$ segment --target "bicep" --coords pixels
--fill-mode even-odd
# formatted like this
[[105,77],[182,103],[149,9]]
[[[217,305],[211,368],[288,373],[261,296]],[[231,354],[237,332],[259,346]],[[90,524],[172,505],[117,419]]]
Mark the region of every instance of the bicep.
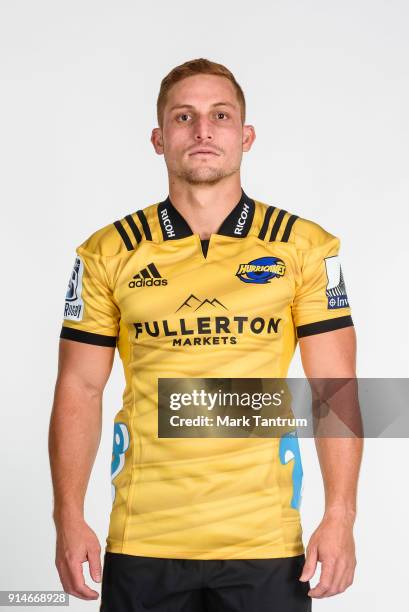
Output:
[[349,326],[344,328],[322,333],[319,333],[299,338],[299,343],[301,359],[305,374],[309,378],[349,378],[355,376],[356,362],[356,336],[354,326]]
[[60,338],[59,345],[58,374],[57,383],[62,383],[75,386],[91,392],[102,393],[111,372],[115,353],[115,348]]

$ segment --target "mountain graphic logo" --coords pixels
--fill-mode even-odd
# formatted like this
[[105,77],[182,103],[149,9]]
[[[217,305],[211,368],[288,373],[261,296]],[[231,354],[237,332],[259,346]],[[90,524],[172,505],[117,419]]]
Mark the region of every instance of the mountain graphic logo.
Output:
[[193,294],[191,294],[182,304],[175,312],[177,312],[184,308],[185,310],[189,309],[195,311],[199,310],[201,308],[206,305],[210,305],[214,307],[220,306],[225,309],[228,310],[226,306],[220,302],[217,298],[209,299],[207,298],[203,300],[200,299]]
[[157,268],[153,262],[151,262],[137,273],[133,276],[133,280],[128,283],[129,288],[141,287],[164,286],[168,284],[167,279],[163,278]]

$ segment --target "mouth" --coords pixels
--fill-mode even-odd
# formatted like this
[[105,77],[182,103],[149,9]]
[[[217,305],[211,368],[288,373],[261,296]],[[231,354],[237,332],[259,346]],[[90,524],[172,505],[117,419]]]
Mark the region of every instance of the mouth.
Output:
[[218,156],[219,154],[214,151],[207,149],[199,149],[201,150],[194,151],[189,154],[190,156],[203,155],[214,155]]

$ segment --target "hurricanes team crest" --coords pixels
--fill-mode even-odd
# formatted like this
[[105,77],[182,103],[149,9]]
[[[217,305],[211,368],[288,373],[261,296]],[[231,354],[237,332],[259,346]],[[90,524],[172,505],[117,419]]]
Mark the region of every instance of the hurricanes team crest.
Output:
[[279,278],[284,275],[286,267],[285,262],[276,257],[261,257],[244,264],[240,264],[238,269],[236,275],[240,280],[247,283],[262,284],[269,283],[274,278]]

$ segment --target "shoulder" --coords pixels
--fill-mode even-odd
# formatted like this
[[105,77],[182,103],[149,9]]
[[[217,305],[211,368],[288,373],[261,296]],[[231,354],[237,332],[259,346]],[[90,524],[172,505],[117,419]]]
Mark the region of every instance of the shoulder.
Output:
[[97,229],[82,242],[78,248],[92,254],[107,257],[128,253],[138,248],[142,241],[147,240],[152,240],[152,234],[151,229],[157,204],[151,204],[142,209],[127,214],[121,218],[119,218]]
[[296,247],[302,250],[319,247],[326,245],[330,242],[339,240],[336,236],[323,227],[315,221],[303,217],[299,217],[294,225],[294,232],[293,241]]
[[256,201],[260,211],[259,216],[259,237],[268,241],[276,240],[274,241],[286,242],[294,244],[297,249],[304,250],[322,246],[338,238],[317,222],[313,220],[303,217],[296,211],[289,211],[278,206]]

